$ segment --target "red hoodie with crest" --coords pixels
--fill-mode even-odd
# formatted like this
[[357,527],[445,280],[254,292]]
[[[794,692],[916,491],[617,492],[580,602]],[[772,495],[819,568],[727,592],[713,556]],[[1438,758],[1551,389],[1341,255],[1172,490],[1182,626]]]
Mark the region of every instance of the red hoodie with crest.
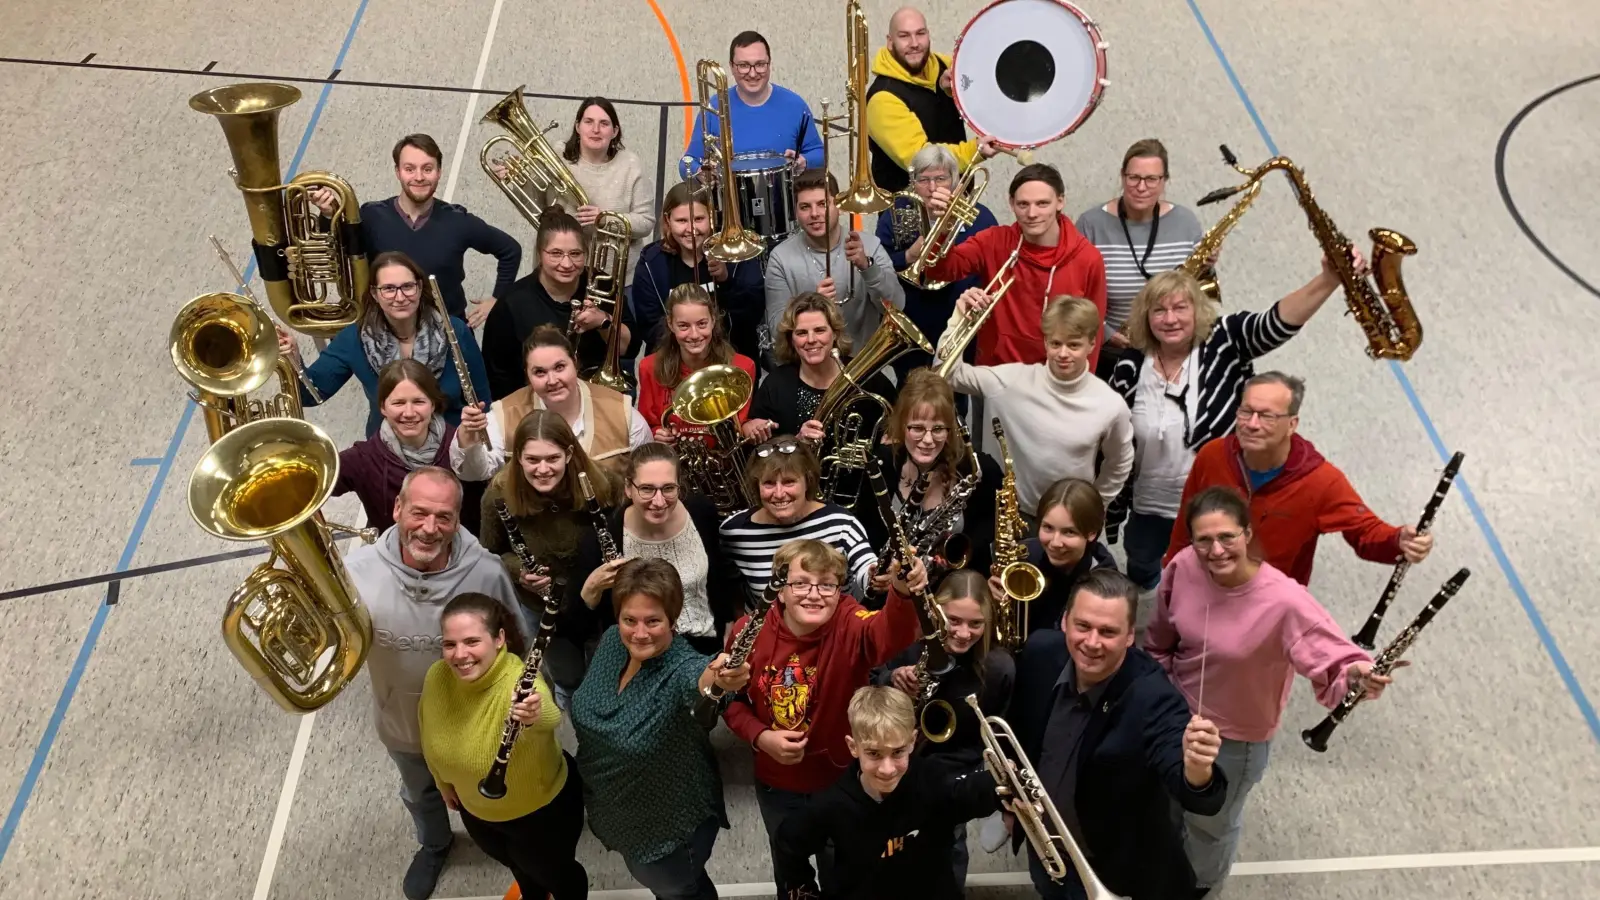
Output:
[[[1066,294],[1090,299],[1097,307],[1103,324],[1107,306],[1105,264],[1100,252],[1065,216],[1057,214],[1061,237],[1054,247],[1023,242],[1020,226],[1015,223],[983,229],[952,249],[940,263],[928,270],[930,280],[953,282],[975,275],[986,284],[1020,245],[1019,259],[1009,274],[1015,281],[978,334],[976,363],[985,367],[1007,363],[1041,363],[1047,360],[1040,321],[1047,298]],[[1101,328],[1096,330],[1096,343],[1089,360],[1089,370],[1094,370],[1100,349]]]
[[[848,595],[841,596],[834,614],[822,627],[802,637],[792,633],[783,622],[781,603],[773,603],[748,658],[752,674],[745,690],[732,701],[723,715],[728,728],[753,747],[760,734],[769,729],[808,732],[803,761],[784,766],[762,750],[755,750],[754,774],[759,783],[784,791],[812,793],[831,785],[854,762],[844,739],[849,733],[847,706],[856,689],[868,685],[872,669],[887,662],[922,636],[914,603],[891,589],[882,611],[869,611]],[[728,631],[729,646],[748,620],[744,615]]]

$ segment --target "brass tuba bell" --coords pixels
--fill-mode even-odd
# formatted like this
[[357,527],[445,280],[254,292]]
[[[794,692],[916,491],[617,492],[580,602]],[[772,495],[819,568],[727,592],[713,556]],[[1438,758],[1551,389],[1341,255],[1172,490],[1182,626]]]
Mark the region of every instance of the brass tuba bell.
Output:
[[[214,442],[230,430],[248,422],[271,417],[299,417],[302,411],[293,366],[278,353],[276,331],[262,308],[233,293],[220,292],[201,295],[188,302],[176,316],[169,332],[169,353],[180,376],[197,390],[194,398],[201,407],[210,440]],[[249,400],[246,395],[266,383],[275,371],[279,376],[279,392],[268,401]]]
[[714,502],[719,512],[726,515],[758,505],[746,489],[744,475],[747,463],[746,443],[738,429],[737,414],[749,400],[753,391],[753,381],[747,372],[733,365],[710,365],[697,370],[679,383],[672,396],[668,411],[693,429],[681,429],[677,446],[686,479],[696,491]]

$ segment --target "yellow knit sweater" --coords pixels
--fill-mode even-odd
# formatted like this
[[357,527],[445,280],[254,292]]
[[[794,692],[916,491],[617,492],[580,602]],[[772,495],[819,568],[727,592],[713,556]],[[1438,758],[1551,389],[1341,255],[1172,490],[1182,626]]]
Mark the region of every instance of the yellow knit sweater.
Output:
[[503,648],[491,669],[473,682],[463,682],[443,659],[433,664],[426,675],[418,711],[423,754],[437,784],[453,786],[465,810],[481,820],[501,822],[522,817],[546,805],[559,793],[567,777],[567,765],[555,733],[562,716],[542,672],[535,685],[542,703],[539,721],[521,730],[512,752],[507,774],[507,794],[497,801],[484,798],[477,790],[478,783],[492,766],[524,661]]

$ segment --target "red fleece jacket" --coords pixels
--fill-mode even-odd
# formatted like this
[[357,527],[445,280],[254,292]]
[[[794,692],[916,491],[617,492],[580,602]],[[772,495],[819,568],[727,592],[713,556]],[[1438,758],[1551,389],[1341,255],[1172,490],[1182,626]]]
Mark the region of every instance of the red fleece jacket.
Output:
[[[766,612],[766,620],[750,654],[751,678],[746,690],[729,705],[724,717],[729,729],[752,746],[761,732],[771,729],[809,732],[803,760],[795,765],[783,765],[761,750],[755,752],[754,776],[762,784],[788,792],[813,793],[833,784],[853,761],[844,740],[849,732],[847,706],[856,689],[868,685],[872,668],[889,662],[896,654],[919,639],[921,632],[913,602],[891,590],[882,611],[869,611],[847,595],[841,597],[834,615],[824,626],[805,636],[796,636],[784,625],[780,603],[774,603]],[[741,617],[728,632],[729,645],[749,618]]]
[[[1065,216],[1058,215],[1061,239],[1051,247],[1022,242],[1020,226],[1014,224],[985,228],[951,250],[928,274],[929,279],[952,282],[975,275],[986,284],[1021,243],[1018,261],[1009,274],[1016,280],[978,334],[977,365],[990,366],[1006,363],[1042,363],[1047,360],[1040,322],[1046,298],[1067,294],[1088,299],[1095,303],[1103,323],[1107,306],[1105,264],[1099,251]],[[1096,343],[1088,363],[1093,372],[1100,349],[1101,329],[1096,329]]]
[[1292,434],[1290,451],[1280,474],[1252,493],[1238,438],[1232,434],[1209,442],[1199,450],[1184,489],[1178,518],[1162,565],[1170,564],[1176,554],[1191,543],[1185,511],[1193,495],[1210,486],[1231,485],[1249,498],[1253,533],[1252,556],[1272,565],[1304,586],[1309,584],[1318,536],[1340,532],[1361,559],[1391,565],[1403,557],[1399,545],[1400,527],[1388,524],[1371,511],[1338,468],[1324,459],[1311,442]]

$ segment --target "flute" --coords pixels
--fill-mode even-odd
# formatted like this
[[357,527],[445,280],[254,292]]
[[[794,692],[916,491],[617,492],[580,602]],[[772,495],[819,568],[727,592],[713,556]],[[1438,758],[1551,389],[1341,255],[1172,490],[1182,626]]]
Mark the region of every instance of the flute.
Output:
[[[1417,638],[1422,630],[1459,590],[1471,575],[1469,569],[1464,567],[1448,580],[1430,602],[1400,634],[1375,659],[1369,675],[1387,675],[1397,664]],[[1328,741],[1336,728],[1346,719],[1367,693],[1366,679],[1351,686],[1344,697],[1317,726],[1300,732],[1302,739],[1308,747],[1319,753],[1326,751]]]
[[[1395,566],[1386,587],[1363,627],[1351,639],[1356,645],[1369,652],[1374,649],[1377,632],[1388,609],[1395,598],[1412,563],[1402,558]],[[1439,509],[1446,497],[1464,459],[1464,453],[1458,451],[1449,460],[1433,495],[1426,505],[1416,529],[1418,535],[1428,533]]]
[[443,299],[435,276],[429,274],[428,279],[430,293],[441,317],[441,322],[461,388],[464,406],[476,408],[479,404],[466,363],[451,323],[449,313]]

